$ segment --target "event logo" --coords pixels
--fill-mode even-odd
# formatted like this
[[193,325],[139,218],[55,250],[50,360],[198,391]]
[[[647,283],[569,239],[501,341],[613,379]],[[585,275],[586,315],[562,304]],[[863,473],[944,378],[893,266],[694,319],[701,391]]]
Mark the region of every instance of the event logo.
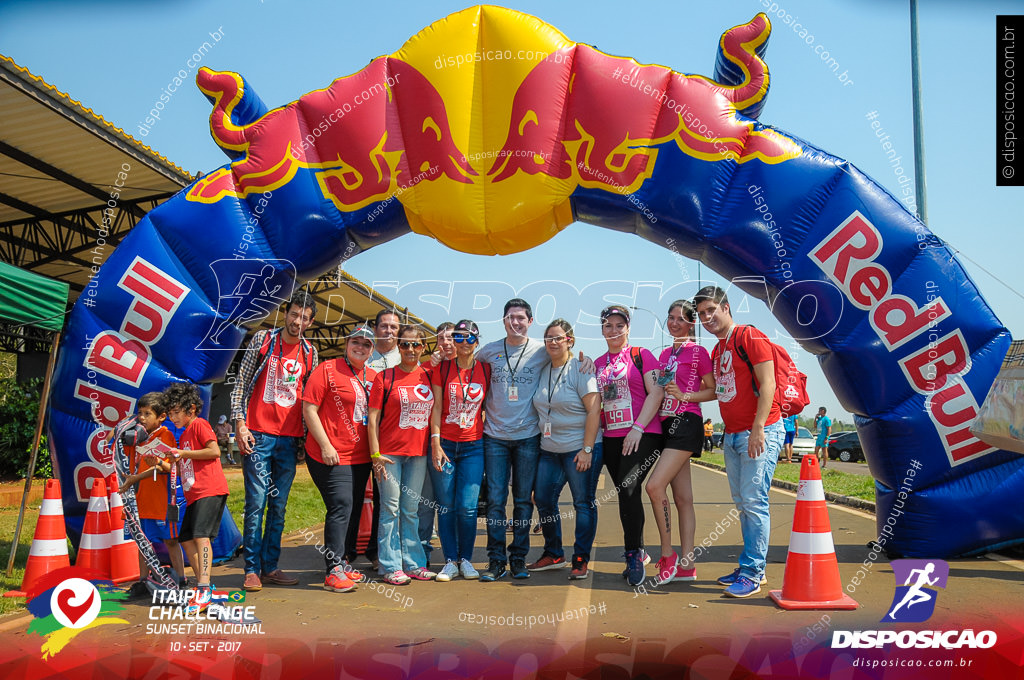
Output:
[[127,624],[126,620],[111,615],[124,609],[119,603],[127,597],[126,593],[118,589],[108,580],[99,579],[95,571],[77,567],[67,567],[48,574],[28,592],[27,610],[35,617],[26,631],[46,638],[41,647],[43,659],[52,657],[61,651],[77,636],[87,630],[103,625],[116,623]]
[[289,299],[293,291],[296,274],[295,266],[289,261],[274,259],[239,259],[225,258],[209,263],[218,285],[217,314],[207,334],[196,348],[197,350],[226,349],[235,352],[239,339],[245,332],[244,325],[261,321]]
[[949,572],[949,564],[941,560],[924,560],[905,559],[891,561],[897,585],[894,595],[889,611],[880,621],[885,622],[899,622],[903,623],[922,622],[930,618],[934,611],[937,593],[936,587],[945,589]]

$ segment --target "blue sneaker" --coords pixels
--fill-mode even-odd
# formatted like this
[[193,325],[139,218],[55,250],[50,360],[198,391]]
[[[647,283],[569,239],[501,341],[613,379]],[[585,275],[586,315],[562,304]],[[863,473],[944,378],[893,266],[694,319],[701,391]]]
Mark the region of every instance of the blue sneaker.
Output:
[[627,582],[632,588],[641,585],[644,581],[646,577],[642,550],[631,550],[623,554],[626,560]]
[[[649,554],[642,547],[639,551],[642,557],[643,565],[646,566],[651,562],[651,558]],[[622,571],[622,575],[623,579],[628,578],[628,574],[629,570],[628,567]]]
[[746,598],[761,591],[760,584],[745,576],[741,575],[736,578],[733,584],[726,588],[725,595],[738,598]]
[[[740,575],[740,568],[737,568],[731,573],[718,578],[717,583],[724,586],[731,586]],[[766,576],[762,575],[760,581],[760,585],[765,585],[767,582]]]

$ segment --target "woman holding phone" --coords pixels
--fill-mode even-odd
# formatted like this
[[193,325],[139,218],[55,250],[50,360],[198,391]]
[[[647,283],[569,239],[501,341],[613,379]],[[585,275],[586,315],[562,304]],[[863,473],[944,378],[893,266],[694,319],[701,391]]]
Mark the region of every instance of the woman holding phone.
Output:
[[490,365],[475,359],[480,337],[477,325],[472,320],[460,320],[453,328],[451,334],[455,349],[455,358],[443,361],[432,369],[431,381],[434,399],[431,417],[431,444],[432,460],[429,472],[439,507],[438,530],[445,563],[437,576],[437,581],[449,581],[461,574],[464,579],[476,579],[480,576],[471,563],[476,534],[477,504],[484,467],[483,446],[483,401],[490,383]]
[[[669,308],[666,326],[674,342],[662,352],[660,358],[661,374],[658,381],[665,388],[665,399],[660,409],[665,440],[661,455],[645,487],[651,501],[661,541],[661,557],[657,564],[659,586],[674,580],[691,581],[697,579],[694,563],[695,517],[691,479],[690,457],[700,456],[704,435],[699,402],[715,399],[715,384],[710,356],[705,348],[696,343],[692,335],[696,319],[694,307],[689,300],[676,300]],[[670,485],[678,517],[681,546],[681,557],[673,551],[671,535],[671,514],[667,490]]]

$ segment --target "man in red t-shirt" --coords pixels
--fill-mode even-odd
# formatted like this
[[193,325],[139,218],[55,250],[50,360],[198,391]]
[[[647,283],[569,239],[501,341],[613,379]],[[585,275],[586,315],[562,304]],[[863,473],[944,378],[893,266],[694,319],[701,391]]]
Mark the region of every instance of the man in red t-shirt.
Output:
[[201,608],[208,604],[213,560],[212,542],[217,536],[229,491],[220,460],[221,452],[216,440],[216,435],[208,421],[199,416],[203,403],[195,384],[179,382],[171,385],[164,391],[164,400],[169,418],[177,428],[184,428],[179,440],[179,447],[168,452],[177,463],[187,504],[179,537],[197,579],[197,595],[194,602],[189,602],[189,607]]
[[[775,399],[775,377],[772,347],[766,336],[751,326],[740,326],[734,323],[726,292],[715,286],[707,286],[698,291],[694,299],[695,308],[705,329],[718,338],[712,357],[718,403],[725,426],[723,445],[726,469],[732,496],[739,511],[743,545],[737,570],[718,579],[719,584],[727,586],[726,596],[747,597],[760,591],[760,585],[765,583],[765,570],[770,531],[769,491],[784,436],[780,405]],[[738,354],[741,347],[749,360],[749,364]]]
[[[284,328],[257,332],[245,350],[231,397],[232,418],[235,422],[236,440],[241,455],[246,495],[243,524],[244,590],[259,591],[264,583],[279,585],[295,585],[299,581],[278,569],[287,499],[295,473],[297,460],[304,456],[305,431],[302,416],[301,394],[306,380],[318,363],[317,349],[302,337],[316,315],[316,305],[312,297],[302,290],[293,296],[286,307]],[[266,511],[266,528],[263,532],[263,512]]]

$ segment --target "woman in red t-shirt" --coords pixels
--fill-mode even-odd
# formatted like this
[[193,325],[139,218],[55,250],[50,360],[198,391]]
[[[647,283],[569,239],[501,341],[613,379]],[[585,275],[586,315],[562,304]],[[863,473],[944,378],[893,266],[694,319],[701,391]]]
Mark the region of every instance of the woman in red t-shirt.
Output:
[[377,373],[364,365],[373,352],[374,332],[362,324],[348,336],[344,356],[321,362],[309,376],[302,395],[304,417],[308,430],[305,446],[307,468],[325,503],[324,552],[327,574],[323,589],[335,592],[347,592],[363,579],[363,575],[351,566],[344,556],[355,554],[361,512],[370,469],[367,423],[370,387]]
[[456,357],[442,362],[432,370],[433,408],[431,415],[431,441],[432,459],[429,471],[439,509],[438,531],[446,563],[437,576],[437,581],[449,581],[461,573],[464,578],[473,579],[480,577],[471,562],[476,533],[477,505],[484,468],[483,445],[483,403],[490,381],[490,364],[475,360],[475,352],[479,345],[479,331],[476,323],[470,320],[462,320],[455,325],[452,334]]
[[[676,580],[691,581],[696,579],[694,559],[695,517],[690,468],[690,456],[700,456],[704,435],[699,402],[714,400],[715,384],[710,356],[706,349],[695,342],[692,336],[696,319],[694,307],[689,300],[676,300],[669,308],[666,326],[673,339],[672,345],[664,349],[660,357],[661,372],[657,382],[665,388],[665,398],[660,412],[665,440],[660,457],[647,482],[646,491],[651,500],[661,544],[661,556],[658,562],[658,585]],[[671,486],[678,516],[681,545],[681,558],[672,548],[670,509],[667,488]]]
[[427,432],[434,399],[428,375],[419,362],[425,343],[425,334],[420,327],[405,325],[398,334],[401,363],[378,374],[371,389],[368,429],[371,462],[380,493],[380,517],[378,529],[378,560],[386,582],[395,585],[406,585],[412,577],[417,580],[433,580],[436,574],[426,569],[426,557],[418,535],[418,514],[420,495],[426,471],[426,448]]

